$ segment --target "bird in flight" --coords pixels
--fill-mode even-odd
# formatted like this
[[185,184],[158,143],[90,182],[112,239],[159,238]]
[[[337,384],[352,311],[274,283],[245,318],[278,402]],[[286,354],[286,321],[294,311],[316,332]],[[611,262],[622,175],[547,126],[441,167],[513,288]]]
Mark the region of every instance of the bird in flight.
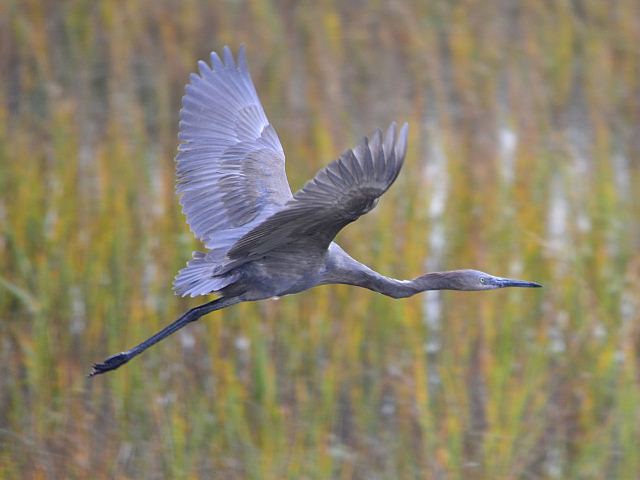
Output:
[[406,155],[408,124],[398,130],[394,122],[384,132],[377,130],[322,169],[298,191],[292,194],[286,177],[284,152],[276,132],[267,119],[250,76],[243,46],[234,60],[231,49],[224,47],[222,59],[213,51],[210,64],[199,61],[199,74],[191,74],[182,103],[179,128],[180,145],[176,159],[177,192],[190,229],[206,248],[205,252],[194,252],[193,257],[174,279],[174,292],[182,297],[216,294],[217,298],[192,309],[162,330],[131,349],[111,356],[101,363],[93,364],[89,377],[116,369],[164,338],[206,314],[242,302],[261,300],[296,293],[324,284],[345,284],[363,287],[394,298],[408,297],[427,290],[488,290],[509,287],[541,287],[537,283],[499,277],[471,269],[428,273],[411,280],[399,280],[384,276],[352,258],[333,240],[340,230],[374,208],[379,198],[397,178]]

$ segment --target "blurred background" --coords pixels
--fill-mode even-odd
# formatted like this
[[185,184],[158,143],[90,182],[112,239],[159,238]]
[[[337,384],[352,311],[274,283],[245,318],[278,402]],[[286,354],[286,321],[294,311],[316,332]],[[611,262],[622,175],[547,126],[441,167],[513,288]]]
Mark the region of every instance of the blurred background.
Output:
[[[278,0],[178,1],[6,0],[0,3],[0,478],[440,479],[457,478],[640,478],[640,4],[635,0],[513,1],[306,1]],[[179,332],[113,374],[85,379],[91,363],[135,345],[204,299],[180,300],[171,293],[172,278],[196,248],[173,191],[178,114],[183,89],[198,60],[225,45],[246,45],[254,83],[285,148],[293,190],[362,136],[394,120],[410,122],[409,153],[402,173],[376,209],[340,234],[337,240],[356,258],[387,275],[409,279],[425,271],[466,267],[544,283],[545,289],[476,293],[434,292],[399,301],[347,286],[321,287],[299,295],[238,306],[211,315]]]

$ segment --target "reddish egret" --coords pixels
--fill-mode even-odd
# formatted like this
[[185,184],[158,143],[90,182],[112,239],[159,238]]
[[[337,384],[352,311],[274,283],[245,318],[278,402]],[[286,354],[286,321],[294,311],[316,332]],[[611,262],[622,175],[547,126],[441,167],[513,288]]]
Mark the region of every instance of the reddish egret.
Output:
[[375,207],[379,197],[389,188],[398,175],[406,154],[408,125],[404,124],[398,131],[394,123],[384,132],[378,130],[321,170],[293,195],[286,178],[284,153],[276,132],[267,119],[251,79],[243,47],[235,61],[229,48],[225,46],[222,61],[216,53],[211,53],[211,66],[199,61],[199,75],[192,74],[184,96],[180,117],[180,144],[177,156],[177,191],[181,196],[181,204],[191,230],[205,245],[207,252],[197,252],[175,278],[174,291],[181,296],[217,295],[216,299],[191,309],[176,321],[132,349],[116,354],[93,366],[90,376],[116,369],[159,341],[206,314],[242,302],[253,301],[297,293],[322,284],[347,284],[366,288],[394,298],[406,297],[428,290],[488,290],[507,287],[540,287],[537,283],[498,277],[476,270],[462,270],[428,273],[411,280],[399,280],[381,275],[349,256],[333,239],[341,229]]

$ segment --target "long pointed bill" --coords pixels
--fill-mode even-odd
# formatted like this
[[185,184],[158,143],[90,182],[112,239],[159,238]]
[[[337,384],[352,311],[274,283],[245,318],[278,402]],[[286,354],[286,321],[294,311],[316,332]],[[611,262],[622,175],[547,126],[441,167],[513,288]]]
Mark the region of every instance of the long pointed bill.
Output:
[[510,287],[539,288],[543,285],[533,282],[504,278],[500,278],[496,280],[496,284],[501,288]]

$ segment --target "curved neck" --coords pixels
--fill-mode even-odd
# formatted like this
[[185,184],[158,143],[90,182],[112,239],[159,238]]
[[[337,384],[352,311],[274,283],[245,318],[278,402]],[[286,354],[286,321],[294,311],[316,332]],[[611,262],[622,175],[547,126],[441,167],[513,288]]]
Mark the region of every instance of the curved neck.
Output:
[[362,287],[395,298],[408,297],[420,292],[428,290],[438,290],[448,288],[441,273],[432,273],[420,276],[413,280],[400,280],[384,276],[352,258],[340,247],[333,242],[329,249],[325,269],[322,275],[321,284],[347,284]]

